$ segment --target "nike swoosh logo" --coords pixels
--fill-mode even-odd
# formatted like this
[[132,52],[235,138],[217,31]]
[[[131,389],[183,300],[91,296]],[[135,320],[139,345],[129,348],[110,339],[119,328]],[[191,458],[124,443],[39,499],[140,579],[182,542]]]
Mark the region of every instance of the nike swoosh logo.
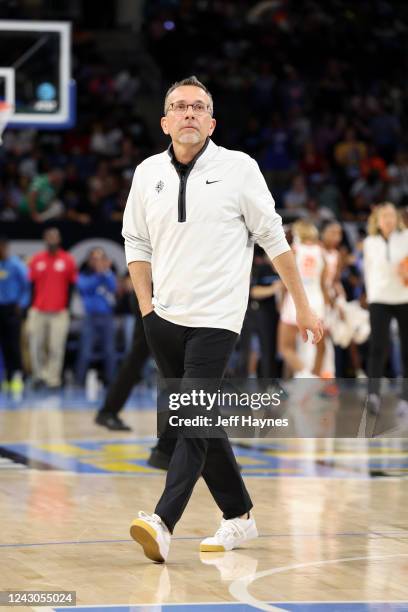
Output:
[[221,182],[221,179],[219,180],[212,181],[206,180],[206,184],[212,184],[217,182]]

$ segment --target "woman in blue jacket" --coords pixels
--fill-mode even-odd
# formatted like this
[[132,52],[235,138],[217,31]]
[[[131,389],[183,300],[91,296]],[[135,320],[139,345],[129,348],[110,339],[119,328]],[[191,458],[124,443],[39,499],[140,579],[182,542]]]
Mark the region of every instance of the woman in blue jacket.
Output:
[[89,365],[92,360],[95,344],[99,339],[104,366],[105,382],[109,383],[112,378],[115,365],[115,343],[114,320],[115,294],[117,285],[115,276],[111,269],[111,263],[102,248],[94,248],[89,255],[86,270],[79,275],[77,286],[83,302],[85,314],[82,325],[79,352],[76,367],[76,379],[78,384],[83,385]]

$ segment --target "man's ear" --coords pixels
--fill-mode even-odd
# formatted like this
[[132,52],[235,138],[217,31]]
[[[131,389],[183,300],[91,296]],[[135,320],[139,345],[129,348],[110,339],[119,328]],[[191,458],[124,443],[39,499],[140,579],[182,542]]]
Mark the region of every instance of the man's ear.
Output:
[[165,116],[164,115],[161,119],[161,127],[164,133],[164,134],[168,135],[169,133],[167,122],[167,117]]
[[212,118],[209,130],[209,136],[211,136],[215,129],[216,125],[216,120],[213,118]]

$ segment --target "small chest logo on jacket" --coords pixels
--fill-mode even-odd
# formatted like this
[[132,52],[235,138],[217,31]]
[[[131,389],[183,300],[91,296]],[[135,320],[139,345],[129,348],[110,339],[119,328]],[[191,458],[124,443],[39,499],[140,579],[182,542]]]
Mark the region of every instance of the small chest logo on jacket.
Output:
[[159,180],[155,187],[156,192],[159,193],[161,192],[164,187],[164,184],[162,180]]

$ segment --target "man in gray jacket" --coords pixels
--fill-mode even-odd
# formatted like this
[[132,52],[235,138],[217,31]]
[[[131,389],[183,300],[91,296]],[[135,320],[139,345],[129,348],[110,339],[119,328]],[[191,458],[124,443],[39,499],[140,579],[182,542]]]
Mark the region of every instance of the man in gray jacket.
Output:
[[[172,140],[168,150],[145,160],[136,169],[124,216],[123,232],[127,262],[143,318],[148,343],[163,377],[188,380],[205,379],[221,380],[242,325],[248,301],[249,285],[254,243],[258,243],[267,253],[295,302],[299,329],[305,342],[309,329],[316,344],[322,338],[322,323],[311,310],[271,195],[256,162],[246,154],[217,146],[210,138],[215,128],[212,95],[194,76],[174,84],[166,93],[161,128]],[[171,535],[187,504],[198,477],[203,477],[223,515],[221,526],[214,536],[201,542],[200,551],[228,551],[257,536],[256,522],[250,512],[252,504],[227,437],[188,437],[181,427],[169,467],[164,491],[152,515],[141,512],[131,525],[131,536],[142,545],[147,558],[163,563],[168,555]]]

